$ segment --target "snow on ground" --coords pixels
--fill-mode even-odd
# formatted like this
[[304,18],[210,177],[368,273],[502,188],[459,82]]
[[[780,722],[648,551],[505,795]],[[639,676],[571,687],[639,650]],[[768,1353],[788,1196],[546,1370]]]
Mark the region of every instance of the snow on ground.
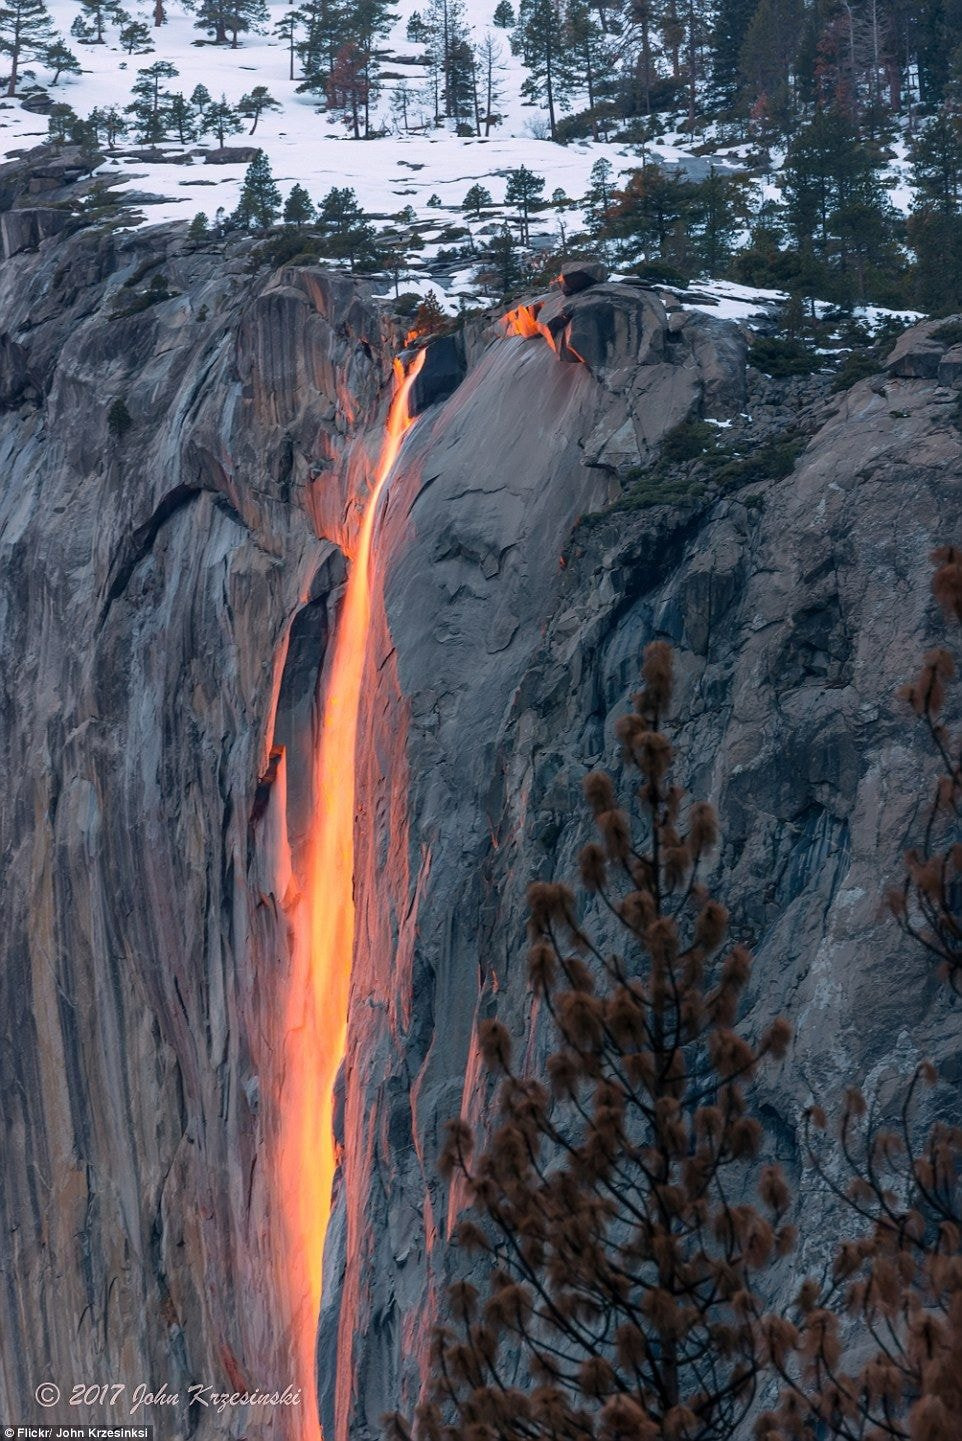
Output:
[[[682,132],[667,133],[643,146],[583,141],[561,146],[548,142],[545,112],[523,99],[521,59],[511,56],[508,33],[492,26],[495,0],[467,0],[466,12],[477,41],[489,31],[500,48],[496,109],[502,119],[488,137],[458,137],[451,126],[435,127],[424,95],[426,78],[419,47],[406,39],[406,22],[422,0],[399,0],[398,18],[382,49],[384,83],[377,107],[377,122],[392,133],[361,142],[349,138],[341,118],[325,113],[314,96],[296,93],[300,77],[290,80],[287,43],[271,34],[289,3],[271,0],[266,32],[243,37],[237,50],[210,44],[179,0],[168,0],[168,24],[150,30],[157,50],[145,55],[125,55],[118,45],[116,25],[108,28],[106,45],[86,45],[69,36],[78,8],[74,0],[48,0],[54,22],[83,65],[81,77],[63,76],[55,88],[41,64],[27,65],[22,84],[36,83],[84,117],[96,106],[126,108],[138,71],[161,59],[173,64],[178,74],[164,86],[189,96],[198,84],[235,105],[256,85],[264,85],[283,109],[263,114],[253,137],[245,129],[227,140],[228,146],[256,145],[265,151],[283,195],[300,182],[316,202],[334,186],[350,186],[376,225],[388,225],[410,206],[423,246],[411,255],[401,289],[435,295],[449,312],[480,299],[469,255],[455,262],[458,268],[438,274],[437,251],[465,242],[482,243],[503,221],[507,173],[522,164],[545,178],[546,208],[532,217],[533,248],[550,249],[585,227],[584,200],[593,163],[605,157],[618,179],[651,157],[697,181],[714,165],[738,169],[753,147],[729,144],[720,128],[710,126],[694,142]],[[163,142],[164,162],[154,163],[124,153],[107,159],[100,173],[123,178],[117,187],[135,202],[140,225],[190,219],[199,211],[211,219],[236,207],[246,165],[204,163],[215,144],[208,139],[185,146]],[[772,313],[784,295],[719,281],[699,282],[681,297],[686,305],[745,322]],[[47,117],[24,110],[18,101],[0,100],[0,157],[43,142],[47,135]],[[892,202],[905,212],[910,207],[906,147],[900,141],[887,171]],[[480,219],[465,217],[460,204],[475,182],[489,190],[493,202]],[[781,200],[777,178],[783,155],[774,153],[758,188],[763,200]],[[410,131],[402,130],[391,101],[402,83],[409,97]],[[889,314],[878,310],[864,318],[872,329]],[[712,156],[692,153],[694,145],[718,144]],[[151,15],[142,8],[133,15],[150,25]],[[137,150],[136,140],[127,138],[126,149]],[[461,237],[444,234],[457,226]]]
[[[263,115],[253,137],[239,132],[227,145],[256,144],[266,151],[276,178],[285,193],[295,181],[305,185],[315,201],[334,185],[351,185],[365,210],[385,218],[410,205],[422,220],[451,219],[473,182],[485,184],[497,205],[503,203],[506,171],[523,164],[546,178],[545,198],[560,188],[574,201],[584,196],[592,164],[604,155],[619,176],[641,163],[638,150],[625,145],[582,142],[563,147],[545,141],[546,116],[521,98],[523,67],[510,52],[507,32],[490,28],[502,51],[497,110],[504,118],[488,138],[458,138],[446,127],[359,141],[348,138],[342,120],[321,111],[314,96],[297,94],[298,79],[290,81],[287,45],[268,34],[245,36],[237,50],[206,44],[191,15],[171,0],[167,25],[151,31],[158,49],[150,54],[127,56],[116,46],[116,26],[107,31],[107,45],[84,45],[68,35],[78,8],[68,0],[50,0],[53,19],[85,68],[82,77],[63,77],[49,93],[84,117],[95,106],[126,107],[138,70],[162,58],[177,67],[177,77],[165,84],[189,96],[198,83],[234,104],[256,84],[265,85],[284,110]],[[145,209],[145,224],[188,218],[201,209],[212,218],[219,207],[234,209],[245,167],[205,165],[201,155],[187,163],[149,164],[128,159],[109,160],[104,172],[129,173],[124,190],[155,195],[161,200]],[[403,0],[395,27],[385,45],[385,81],[377,112],[382,123],[392,125],[391,98],[403,75],[411,97],[410,120],[427,122],[430,116],[416,95],[424,86],[424,67],[415,61],[421,49],[405,39],[406,22],[419,0]],[[0,102],[0,154],[40,143],[47,135],[47,117],[26,112],[17,102]],[[653,143],[646,152],[667,162],[703,171],[707,164],[677,144]],[[490,25],[495,0],[471,0],[467,12],[479,39]],[[552,235],[559,215],[550,210],[537,217],[535,231]],[[49,75],[37,64],[28,67],[23,79],[49,86]],[[581,211],[571,207],[560,216],[569,232],[583,224]],[[270,4],[270,29],[288,7]],[[163,143],[172,155],[201,148]],[[436,195],[443,209],[427,206]],[[134,16],[149,23],[147,12]]]

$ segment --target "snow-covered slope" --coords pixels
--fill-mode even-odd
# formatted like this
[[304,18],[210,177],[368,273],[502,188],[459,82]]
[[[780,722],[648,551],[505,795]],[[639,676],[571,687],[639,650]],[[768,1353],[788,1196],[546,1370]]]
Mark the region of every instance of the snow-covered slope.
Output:
[[[437,128],[421,95],[426,84],[421,49],[406,38],[407,21],[420,0],[399,0],[397,19],[382,51],[384,79],[377,105],[378,123],[389,133],[361,142],[349,137],[341,117],[327,113],[314,95],[298,93],[299,76],[291,81],[287,46],[272,30],[289,5],[269,3],[269,23],[234,49],[209,43],[179,0],[170,0],[166,25],[150,29],[156,49],[149,54],[127,56],[119,45],[116,25],[108,29],[106,45],[83,44],[69,35],[79,7],[70,0],[49,0],[54,23],[78,56],[84,72],[50,86],[51,75],[39,64],[25,66],[24,85],[39,84],[84,117],[96,106],[127,107],[138,71],[161,59],[174,65],[178,75],[164,84],[189,96],[198,83],[234,104],[256,85],[265,85],[282,109],[262,115],[253,138],[241,132],[229,140],[229,146],[256,145],[265,151],[283,194],[299,182],[316,201],[334,185],[353,187],[361,206],[383,227],[410,206],[423,246],[410,259],[403,289],[435,293],[448,310],[476,295],[475,266],[467,261],[440,278],[432,261],[451,241],[442,231],[456,224],[481,242],[508,213],[503,209],[507,173],[522,164],[545,178],[545,200],[560,191],[566,197],[533,217],[532,244],[547,250],[584,227],[583,202],[593,164],[604,156],[612,165],[615,179],[642,163],[637,145],[578,141],[562,146],[547,141],[545,113],[522,97],[523,66],[511,53],[507,32],[492,27],[494,0],[468,0],[466,10],[476,41],[490,30],[500,49],[497,110],[502,119],[488,138],[458,137],[450,124]],[[209,138],[186,146],[164,141],[165,162],[122,153],[104,162],[103,173],[125,177],[118,188],[137,198],[139,223],[149,224],[233,211],[237,203],[246,163],[206,164],[205,152],[216,148]],[[47,138],[47,116],[24,110],[18,101],[0,101],[0,154],[10,155]],[[645,145],[645,156],[698,179],[706,173],[705,133],[696,155],[684,136],[668,134]],[[728,284],[702,291],[717,313],[746,316],[779,298]],[[468,189],[478,181],[489,190],[494,204],[480,220],[466,218],[460,207]],[[402,82],[411,98],[408,132],[401,128],[390,102]],[[738,169],[743,149],[727,147],[721,141],[711,163]],[[910,199],[898,164],[893,165],[894,198],[906,209]],[[777,197],[777,184],[762,181],[759,196]],[[150,24],[151,15],[141,9],[134,17]]]

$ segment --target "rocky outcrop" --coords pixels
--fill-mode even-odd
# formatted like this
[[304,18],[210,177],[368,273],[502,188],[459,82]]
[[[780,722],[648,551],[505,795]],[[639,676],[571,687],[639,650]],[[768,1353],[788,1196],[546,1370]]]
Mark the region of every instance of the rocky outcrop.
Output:
[[[357,510],[379,442],[397,336],[361,284],[307,266],[266,274],[240,250],[189,249],[177,227],[119,236],[87,230],[43,240],[0,267],[0,739],[6,781],[0,805],[5,911],[0,1003],[4,1183],[0,1193],[0,1382],[6,1414],[33,1420],[41,1380],[65,1388],[49,1421],[126,1420],[134,1384],[165,1385],[182,1399],[149,1412],[158,1439],[303,1436],[296,1409],[187,1407],[187,1385],[284,1387],[292,1369],[272,1146],[284,1093],[275,1062],[309,822],[319,695]],[[521,957],[525,884],[532,875],[568,875],[583,831],[577,788],[587,767],[614,760],[613,723],[628,701],[644,641],[667,635],[680,651],[679,735],[687,781],[719,805],[726,835],[718,866],[741,932],[757,943],[753,1023],[786,1007],[798,1026],[792,1075],[770,1094],[773,1135],[792,1167],[798,1117],[810,1090],[909,1065],[918,1050],[944,1051],[941,1011],[879,911],[880,857],[896,857],[911,823],[921,744],[892,697],[928,632],[927,550],[958,527],[962,449],[955,393],[927,374],[860,384],[821,411],[793,474],[701,503],[634,511],[622,504],[618,477],[647,463],[679,420],[733,418],[746,408],[744,341],[734,326],[664,306],[644,288],[601,284],[519,308],[507,326],[472,327],[425,367],[419,419],[377,519],[375,601],[358,753],[357,942],[348,1042],[335,1122],[344,1148],[327,1248],[318,1358],[327,1436],[374,1437],[384,1408],[413,1404],[426,1371],[426,1339],[451,1264],[445,1241],[455,1208],[435,1169],[443,1122],[458,1109],[483,1117],[486,1098],[473,1040],[477,1018],[497,1012],[519,1037],[529,1022]],[[69,1384],[117,1379],[129,1389],[113,1407],[66,1404]],[[0,172],[0,191],[19,198],[24,180]],[[165,297],[151,304],[151,275],[165,276]]]
[[692,311],[669,314],[656,293],[636,284],[597,283],[569,295],[564,291],[530,301],[509,312],[501,324],[507,333],[543,338],[563,362],[585,365],[606,396],[599,422],[585,441],[585,462],[622,479],[651,461],[661,440],[669,431],[695,415],[729,420],[744,408],[746,343],[737,328]]

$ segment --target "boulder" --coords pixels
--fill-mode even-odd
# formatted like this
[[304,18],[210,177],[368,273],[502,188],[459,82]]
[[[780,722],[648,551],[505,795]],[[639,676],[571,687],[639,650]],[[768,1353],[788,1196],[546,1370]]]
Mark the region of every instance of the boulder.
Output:
[[596,376],[602,371],[617,371],[650,363],[662,356],[667,330],[667,317],[663,307],[653,294],[610,284],[593,286],[590,290],[573,297],[568,307],[568,322],[563,339],[563,358],[582,361]]
[[37,88],[21,93],[19,98],[22,109],[31,113],[44,115],[50,113],[53,107],[54,101],[46,91],[41,88]]
[[888,374],[898,378],[917,379],[934,379],[938,377],[943,351],[937,344],[923,340],[911,343],[890,359],[887,365]]
[[205,155],[204,160],[205,164],[221,165],[250,164],[258,154],[258,147],[246,146],[232,146],[209,151]]
[[941,384],[953,387],[962,386],[962,345],[956,345],[949,348],[943,355],[938,368],[938,379]]
[[913,327],[902,334],[887,358],[886,367],[889,374],[899,378],[922,379],[938,379],[940,364],[947,346],[937,338],[938,329],[945,322],[929,321]]
[[747,343],[740,329],[728,321],[696,311],[680,311],[672,314],[668,322],[671,333],[682,335],[690,347],[699,366],[703,391],[702,411],[707,418],[725,419],[742,411],[746,403],[746,375]]
[[585,260],[585,261],[567,263],[562,270],[558,282],[564,295],[569,296],[576,294],[592,286],[603,283],[608,279],[608,268],[600,261]]

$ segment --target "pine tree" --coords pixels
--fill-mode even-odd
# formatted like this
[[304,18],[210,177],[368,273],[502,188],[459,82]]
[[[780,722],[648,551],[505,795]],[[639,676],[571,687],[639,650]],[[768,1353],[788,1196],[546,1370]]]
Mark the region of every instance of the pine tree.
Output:
[[123,397],[119,396],[112,401],[107,413],[107,425],[110,432],[117,440],[122,440],[127,431],[131,428],[133,421]]
[[326,93],[328,108],[334,112],[340,112],[346,123],[351,126],[354,140],[360,139],[365,115],[370,111],[370,80],[367,60],[360,48],[352,41],[341,47],[336,57],[332,71],[326,80]]
[[822,111],[798,132],[788,151],[783,171],[783,188],[789,227],[799,252],[814,254],[822,265],[834,299],[847,303],[868,298],[870,276],[882,282],[887,275],[893,283],[900,267],[894,244],[894,218],[870,155],[849,119],[836,111]]
[[482,218],[482,208],[492,204],[492,197],[489,191],[477,182],[470,187],[461,204],[461,209],[467,213],[475,216],[478,221]]
[[493,24],[497,27],[503,29],[510,29],[514,27],[516,19],[510,0],[499,0],[493,15]]
[[258,85],[253,88],[251,92],[243,95],[238,103],[237,109],[240,115],[252,120],[251,128],[248,134],[254,135],[261,115],[269,111],[282,111],[282,106],[270,94],[265,85]]
[[366,85],[364,101],[363,127],[365,138],[371,133],[371,108],[380,93],[380,71],[381,67],[380,44],[389,31],[396,17],[391,0],[355,0],[346,10],[346,33],[349,42],[355,45],[363,60]]
[[[762,1161],[764,1132],[754,1080],[765,1061],[783,1056],[792,1032],[779,1018],[752,1045],[740,1032],[752,960],[745,947],[728,939],[728,912],[702,881],[706,858],[716,843],[717,823],[710,805],[689,804],[671,778],[672,747],[663,728],[672,693],[672,657],[664,641],[645,648],[642,690],[617,726],[632,781],[623,806],[608,774],[594,770],[583,784],[598,836],[580,852],[581,896],[562,883],[542,881],[530,885],[527,962],[533,1009],[549,1032],[547,1061],[513,1061],[511,1033],[499,1017],[481,1020],[477,1035],[487,1072],[501,1079],[487,1139],[459,1119],[450,1122],[440,1167],[472,1204],[454,1231],[458,1246],[484,1260],[484,1290],[457,1280],[447,1293],[452,1324],[436,1330],[432,1371],[437,1380],[418,1418],[424,1438],[490,1436],[502,1441],[729,1441],[742,1434],[767,1366],[768,1335],[779,1319],[765,1315],[761,1281],[794,1246],[789,1189],[779,1165]],[[408,1441],[411,1429],[397,1421],[398,1441]]]
[[513,295],[523,275],[519,253],[509,226],[505,223],[485,247],[482,262],[475,279],[487,289],[493,290],[503,301]]
[[298,37],[304,22],[304,16],[302,10],[292,9],[285,12],[275,24],[273,33],[279,38],[285,41],[288,49],[289,63],[289,78],[292,82],[295,77],[295,56],[297,52]]
[[912,179],[917,196],[908,223],[908,238],[917,258],[913,280],[915,302],[928,311],[951,312],[962,307],[962,121],[954,109],[944,105],[920,130],[911,151]]
[[65,144],[71,137],[72,133],[78,122],[79,118],[71,106],[64,103],[57,103],[52,105],[47,116],[47,127],[49,141],[55,145]]
[[162,82],[176,77],[179,71],[167,61],[158,61],[138,72],[138,78],[132,88],[133,101],[125,108],[133,117],[140,140],[144,143],[154,143],[165,138],[167,132],[166,113],[170,97],[169,92],[162,88]]
[[180,144],[184,145],[196,138],[196,131],[194,111],[190,103],[181,92],[175,92],[168,97],[167,112],[167,126],[176,136]]
[[305,76],[299,90],[323,92],[330,108],[341,113],[351,128],[356,139],[370,134],[372,108],[380,91],[380,41],[390,28],[395,16],[387,0],[361,0],[341,10],[329,0],[315,0],[313,7],[304,13],[309,15],[308,37],[300,48]]
[[914,29],[920,98],[924,105],[937,106],[945,97],[952,73],[952,58],[959,45],[959,38],[962,33],[962,0],[918,0],[914,13]]
[[56,38],[48,10],[42,0],[4,0],[0,5],[0,52],[10,57],[11,68],[6,91],[8,97],[15,97],[21,63],[26,59],[40,59]]
[[419,11],[414,10],[406,23],[406,39],[413,44],[424,44],[428,37],[427,27]]
[[588,0],[568,0],[560,36],[562,47],[559,59],[559,69],[563,76],[566,90],[585,90],[592,123],[594,137],[598,139],[595,109],[598,99],[598,87],[609,66],[609,55],[603,32]]
[[220,100],[209,104],[204,111],[202,123],[203,132],[215,135],[218,141],[218,148],[223,148],[227,136],[238,133],[242,123],[235,108],[227,102],[226,96],[222,94]]
[[430,0],[425,16],[427,59],[429,67],[429,83],[436,121],[442,117],[455,118],[465,112],[464,97],[470,83],[470,62],[465,63],[468,32],[462,0]]
[[315,208],[306,189],[297,182],[292,188],[284,204],[283,217],[285,224],[292,224],[298,228],[313,221],[316,213]]
[[121,7],[117,0],[80,0],[82,22],[84,23],[89,43],[105,44],[105,31],[108,24],[118,21],[122,13]]
[[660,166],[650,161],[631,174],[623,188],[615,192],[605,233],[627,243],[630,249],[642,248],[648,256],[664,253],[675,227],[687,214],[690,201],[690,189],[677,174],[667,172]]
[[304,19],[304,37],[297,46],[304,77],[300,90],[324,93],[339,50],[346,41],[347,16],[340,0],[306,0],[301,12]]
[[482,102],[484,134],[488,136],[493,125],[499,122],[496,108],[502,97],[502,87],[498,77],[504,70],[502,47],[490,31],[486,29],[478,50],[478,62],[480,69],[480,83],[482,90]]
[[412,103],[412,96],[406,79],[402,76],[395,84],[391,96],[391,110],[398,129],[407,132],[409,128],[409,114]]
[[204,212],[198,212],[193,218],[188,228],[187,237],[192,244],[199,245],[205,243],[210,237],[210,228],[207,216]]
[[194,127],[200,135],[205,133],[207,128],[206,123],[206,115],[213,102],[212,97],[204,84],[197,84],[189,97],[192,109]]
[[58,84],[61,74],[78,75],[82,73],[82,69],[75,55],[63,41],[58,39],[45,50],[43,57],[43,64],[53,72],[51,83],[52,87]]
[[333,258],[349,260],[351,270],[369,268],[377,263],[376,237],[373,228],[366,220],[352,187],[334,187],[323,197],[318,209],[317,226],[323,238],[324,253]]
[[87,118],[98,143],[102,137],[108,149],[113,149],[119,139],[126,133],[128,126],[123,114],[116,106],[95,107]]
[[150,29],[145,23],[135,20],[130,20],[120,28],[118,39],[121,47],[128,55],[134,53],[143,54],[152,52],[154,47]]
[[740,177],[732,177],[711,166],[707,178],[690,186],[690,198],[686,228],[694,243],[694,256],[701,271],[711,278],[724,274],[732,253],[732,246],[736,236],[744,230],[750,208],[747,182]]
[[449,320],[433,290],[420,300],[413,314],[411,328],[407,338],[408,342],[441,333],[449,326]]
[[246,171],[237,208],[233,219],[244,228],[265,231],[272,225],[281,209],[281,194],[275,182],[267,156],[263,150],[258,150]]
[[614,192],[613,180],[614,171],[610,162],[602,156],[592,165],[589,187],[585,196],[585,208],[589,229],[597,233],[604,233],[608,224],[613,204]]
[[557,113],[567,102],[567,91],[561,59],[564,48],[564,37],[558,0],[521,0],[517,26],[512,36],[511,45],[513,53],[520,54],[528,74],[522,86],[522,94],[528,99],[537,103],[543,102],[547,108],[550,138],[557,140]]
[[962,121],[954,107],[942,106],[932,119],[922,125],[911,148],[912,180],[917,195],[916,205],[927,209],[932,208],[946,216],[959,213],[962,191]]
[[466,36],[461,36],[452,44],[448,67],[448,108],[450,116],[461,126],[480,135],[480,106],[477,85],[476,59],[473,46]]
[[801,38],[804,15],[796,0],[759,0],[741,46],[739,61],[740,92],[744,110],[755,118],[770,122],[780,134],[788,134],[793,128],[797,105],[792,84],[792,66]]
[[718,95],[731,105],[739,91],[742,77],[740,61],[742,49],[749,29],[758,7],[758,0],[720,0],[712,31],[712,80]]
[[195,26],[209,34],[217,45],[230,43],[231,48],[237,49],[241,34],[261,28],[269,16],[264,0],[200,0],[196,10]]
[[536,175],[523,165],[508,171],[505,199],[505,203],[517,209],[521,244],[528,245],[530,241],[530,215],[541,200],[545,185],[544,178]]

